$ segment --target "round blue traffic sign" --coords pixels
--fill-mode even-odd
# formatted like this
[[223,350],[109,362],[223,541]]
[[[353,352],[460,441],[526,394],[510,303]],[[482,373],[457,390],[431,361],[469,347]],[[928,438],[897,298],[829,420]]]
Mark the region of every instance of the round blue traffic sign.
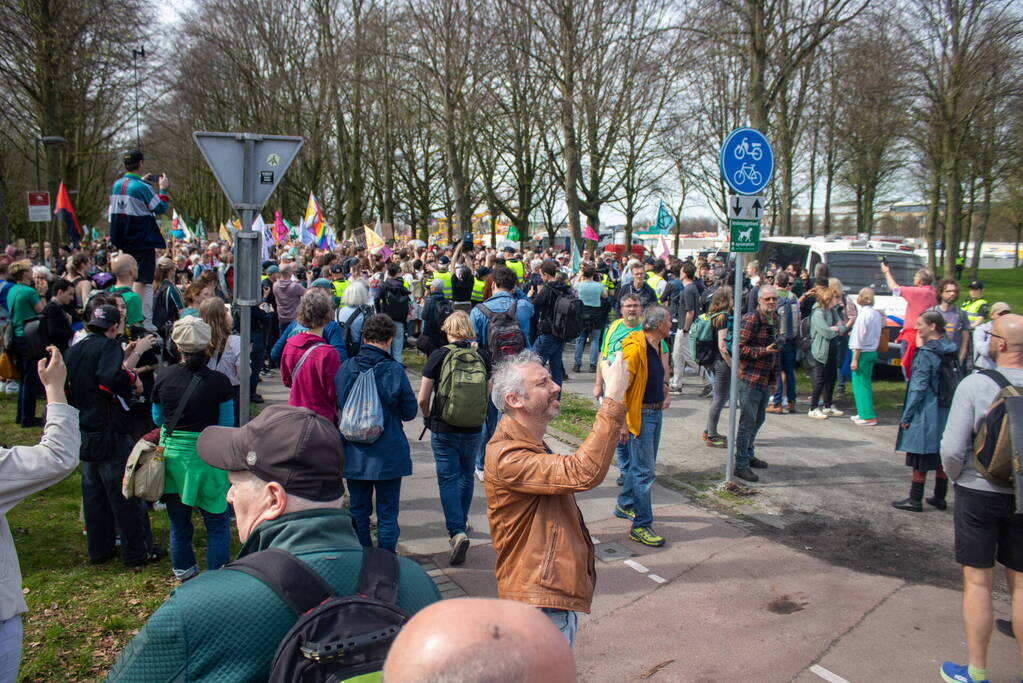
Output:
[[768,184],[773,172],[773,151],[765,136],[758,130],[751,128],[738,128],[731,132],[722,145],[719,159],[722,176],[729,187],[738,194],[747,195],[759,194]]

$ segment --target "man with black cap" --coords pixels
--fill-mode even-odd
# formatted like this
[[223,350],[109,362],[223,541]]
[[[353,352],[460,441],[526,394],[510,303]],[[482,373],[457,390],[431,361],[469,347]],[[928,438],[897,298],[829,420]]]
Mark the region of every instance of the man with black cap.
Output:
[[[109,221],[111,242],[118,248],[134,257],[138,266],[133,291],[142,301],[146,327],[152,324],[152,287],[155,270],[155,249],[166,249],[166,243],[154,215],[167,213],[169,202],[166,192],[170,182],[164,173],[157,178],[152,175],[142,177],[145,156],[138,150],[131,150],[124,153],[122,159],[127,173],[115,182],[111,192],[109,204]],[[158,183],[159,193],[155,192],[151,183]]]
[[100,305],[94,309],[86,327],[88,334],[67,351],[69,403],[79,411],[79,427],[81,434],[81,483],[89,562],[97,565],[117,555],[116,532],[120,530],[122,558],[126,566],[141,566],[162,557],[165,553],[154,550],[146,504],[139,498],[125,498],[122,493],[122,479],[127,459],[133,447],[129,418],[129,401],[142,390],[142,383],[132,372],[124,368],[124,354],[117,337],[121,315],[114,305]]
[[[355,535],[350,513],[342,508],[343,450],[337,430],[328,420],[305,408],[274,404],[242,428],[208,427],[197,440],[198,456],[209,465],[227,471],[231,486],[226,498],[233,507],[242,548],[238,558],[254,564],[253,554],[272,549],[283,550],[297,557],[326,582],[337,596],[354,594],[362,565],[363,549]],[[299,616],[266,582],[229,564],[220,570],[202,573],[176,589],[124,651],[106,680],[154,682],[186,680],[235,681],[268,680],[275,649]],[[417,563],[400,557],[396,606],[410,615],[440,598],[435,584]]]
[[510,245],[504,247],[503,250],[505,264],[516,276],[518,281],[521,282],[525,274],[523,263],[515,257],[516,249]]

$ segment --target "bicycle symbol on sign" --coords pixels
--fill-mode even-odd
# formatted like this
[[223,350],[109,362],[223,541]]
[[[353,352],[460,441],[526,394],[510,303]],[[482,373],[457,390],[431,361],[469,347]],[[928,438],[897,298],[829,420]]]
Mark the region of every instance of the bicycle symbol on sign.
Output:
[[752,163],[744,164],[739,170],[734,173],[733,178],[735,185],[740,187],[748,183],[755,185],[759,185],[762,180],[762,175],[756,169]]
[[750,143],[748,138],[744,137],[741,143],[734,150],[734,155],[736,159],[742,159],[748,154],[753,160],[758,161],[762,158],[763,152],[760,142],[756,142]]

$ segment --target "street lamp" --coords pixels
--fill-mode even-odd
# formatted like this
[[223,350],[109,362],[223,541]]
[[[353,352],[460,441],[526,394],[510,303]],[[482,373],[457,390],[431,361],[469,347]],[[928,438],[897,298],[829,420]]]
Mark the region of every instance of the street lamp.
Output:
[[139,91],[139,82],[137,66],[137,61],[140,58],[145,60],[146,54],[143,46],[138,49],[133,49],[132,54],[134,77],[135,82],[136,126],[136,133],[137,149],[141,149],[140,134],[140,114]]
[[36,187],[40,189],[42,185],[39,161],[39,146],[41,142],[45,146],[54,146],[67,144],[66,138],[58,136],[44,136],[35,138],[35,153]]

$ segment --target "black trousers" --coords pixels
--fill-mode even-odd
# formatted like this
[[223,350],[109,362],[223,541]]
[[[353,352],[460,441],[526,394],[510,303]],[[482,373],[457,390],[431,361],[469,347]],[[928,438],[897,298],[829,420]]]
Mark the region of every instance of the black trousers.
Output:
[[[83,508],[87,533],[87,548],[90,562],[98,563],[116,555],[116,534],[120,530],[122,559],[128,564],[142,561],[152,549],[152,537],[146,502],[136,497],[126,499],[121,492],[122,479],[127,458],[133,446],[132,438],[126,434],[101,432],[97,433],[82,433],[81,463]],[[102,456],[100,460],[91,459]]]
[[825,363],[819,363],[812,356],[808,355],[813,364],[812,371],[813,391],[812,395],[811,408],[826,407],[832,407],[833,392],[837,375],[837,352],[838,348],[837,339],[829,340],[827,359]]

